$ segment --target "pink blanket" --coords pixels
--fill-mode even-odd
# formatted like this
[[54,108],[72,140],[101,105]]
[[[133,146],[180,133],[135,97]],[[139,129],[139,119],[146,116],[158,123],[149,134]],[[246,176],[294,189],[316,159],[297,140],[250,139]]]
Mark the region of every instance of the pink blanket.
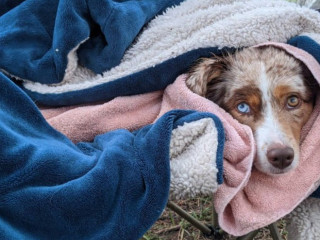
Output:
[[[54,109],[42,109],[42,113],[52,126],[66,135],[75,142],[84,141],[90,141],[97,135],[118,128],[124,128],[132,130],[153,122],[166,112],[172,109],[192,109],[200,111],[212,112],[220,118],[224,126],[226,139],[224,154],[224,182],[215,194],[215,207],[219,217],[219,224],[227,232],[236,236],[245,234],[253,230],[269,224],[289,213],[318,186],[317,182],[320,178],[320,157],[320,139],[318,135],[320,120],[319,114],[320,108],[319,98],[312,115],[302,132],[301,155],[300,164],[294,171],[280,176],[274,177],[258,172],[255,168],[252,168],[255,154],[255,144],[251,128],[241,124],[230,115],[214,103],[191,92],[185,85],[185,75],[182,75],[162,92],[160,91],[141,95],[126,97],[119,97],[107,103],[84,106],[77,106]],[[320,83],[320,66],[312,56],[301,50],[285,44],[268,43],[284,49],[305,63],[318,81]]]

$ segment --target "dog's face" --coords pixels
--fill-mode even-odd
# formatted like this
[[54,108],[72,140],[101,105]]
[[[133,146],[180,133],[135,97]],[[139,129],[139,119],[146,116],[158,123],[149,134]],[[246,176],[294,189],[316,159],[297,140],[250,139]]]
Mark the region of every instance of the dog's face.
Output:
[[312,112],[315,92],[315,84],[310,87],[312,76],[306,67],[300,62],[282,50],[271,47],[249,48],[224,57],[204,59],[191,70],[186,81],[187,86],[197,94],[204,96],[213,101],[232,115],[238,121],[251,127],[256,141],[257,153],[255,164],[256,168],[263,172],[270,174],[279,174],[287,172],[295,168],[299,160],[299,152],[300,132]]

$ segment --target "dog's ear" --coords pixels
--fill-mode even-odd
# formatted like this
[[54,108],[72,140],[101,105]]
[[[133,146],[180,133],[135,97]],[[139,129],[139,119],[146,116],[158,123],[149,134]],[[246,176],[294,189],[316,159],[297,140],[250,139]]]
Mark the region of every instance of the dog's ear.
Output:
[[226,63],[223,58],[213,57],[211,58],[203,58],[198,61],[190,70],[187,74],[188,74],[186,81],[186,85],[188,86],[190,90],[199,95],[205,97],[207,94],[208,89],[208,85],[210,82],[210,86],[214,81],[214,80],[219,78],[222,73],[226,68]]
[[312,98],[313,101],[315,101],[315,98],[320,89],[319,84],[310,71],[306,65],[302,63],[301,65],[302,67],[302,72],[301,70],[304,80],[305,84],[309,90],[312,95],[312,96],[309,97]]

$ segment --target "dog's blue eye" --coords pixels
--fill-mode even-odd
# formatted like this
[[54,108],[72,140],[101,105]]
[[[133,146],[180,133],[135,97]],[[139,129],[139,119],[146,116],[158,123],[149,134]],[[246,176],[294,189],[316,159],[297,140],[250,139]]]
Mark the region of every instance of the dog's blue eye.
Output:
[[250,111],[250,106],[248,104],[244,103],[241,103],[237,105],[237,108],[240,113],[249,113]]

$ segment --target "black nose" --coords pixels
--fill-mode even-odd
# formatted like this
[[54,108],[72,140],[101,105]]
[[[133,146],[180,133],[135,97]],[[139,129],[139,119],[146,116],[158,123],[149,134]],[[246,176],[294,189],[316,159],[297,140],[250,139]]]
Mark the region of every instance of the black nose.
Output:
[[267,155],[268,161],[275,167],[281,169],[283,169],[287,167],[292,163],[294,156],[294,150],[290,147],[285,147],[283,148],[273,148],[268,150]]

